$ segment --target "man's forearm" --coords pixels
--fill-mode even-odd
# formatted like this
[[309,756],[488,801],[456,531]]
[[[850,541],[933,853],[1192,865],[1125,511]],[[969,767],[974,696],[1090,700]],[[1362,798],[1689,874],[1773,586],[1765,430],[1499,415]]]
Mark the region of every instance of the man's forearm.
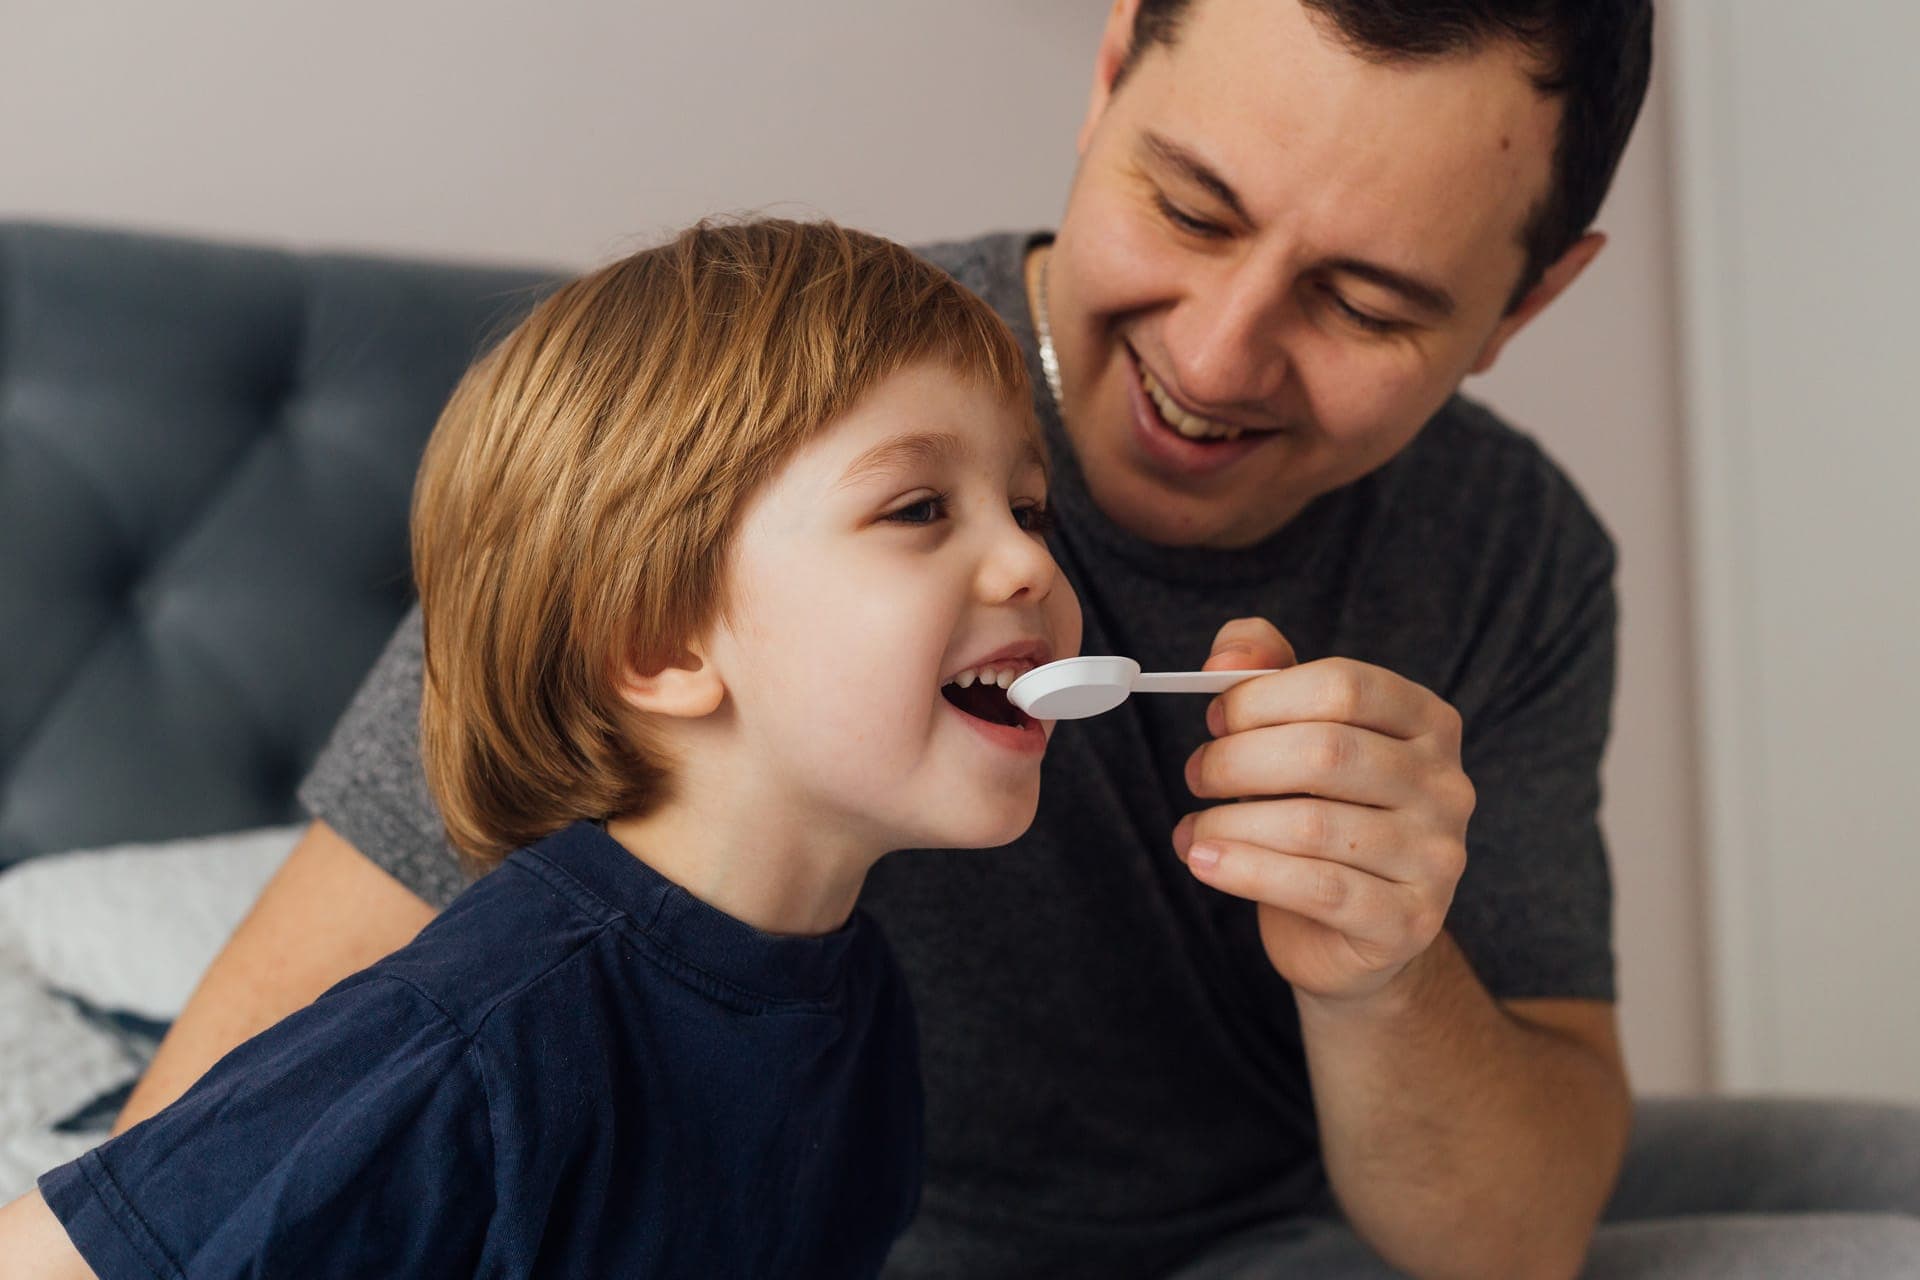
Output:
[[1390,1262],[1418,1277],[1570,1277],[1575,1275],[1623,1158],[1632,1103],[1618,1060],[1565,1033],[1530,1024],[1504,1011],[1485,990],[1448,934],[1444,934],[1376,997],[1344,1003],[1297,996],[1328,1176],[1354,1229]]
[[116,1134],[151,1116],[175,1100],[219,1058],[245,1040],[309,1002],[334,983],[406,944],[434,915],[433,909],[360,853],[323,822],[313,822],[217,958],[169,1032],[115,1124]]
[[95,1274],[72,1243],[59,1220],[48,1207],[37,1189],[0,1208],[0,1278],[32,1277],[36,1280],[95,1280]]

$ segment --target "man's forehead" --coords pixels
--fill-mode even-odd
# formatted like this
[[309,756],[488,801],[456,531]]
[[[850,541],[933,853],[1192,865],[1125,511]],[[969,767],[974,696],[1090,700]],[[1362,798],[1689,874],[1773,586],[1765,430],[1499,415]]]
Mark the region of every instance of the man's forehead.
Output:
[[1560,105],[1532,86],[1529,55],[1514,45],[1491,45],[1467,55],[1386,61],[1362,57],[1294,0],[1197,0],[1170,46],[1145,54],[1122,91],[1139,134],[1149,131],[1206,158],[1254,218],[1321,205],[1328,225],[1391,238],[1397,228],[1415,229],[1422,250],[1454,258],[1490,237],[1515,245],[1534,206],[1549,190]]

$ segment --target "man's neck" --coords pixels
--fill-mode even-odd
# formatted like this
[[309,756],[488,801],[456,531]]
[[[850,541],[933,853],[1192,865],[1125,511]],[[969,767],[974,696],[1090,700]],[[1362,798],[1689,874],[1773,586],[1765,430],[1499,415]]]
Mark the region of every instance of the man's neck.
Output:
[[1028,310],[1036,336],[1039,331],[1039,293],[1041,270],[1051,249],[1051,241],[1029,247],[1024,255],[1022,275]]

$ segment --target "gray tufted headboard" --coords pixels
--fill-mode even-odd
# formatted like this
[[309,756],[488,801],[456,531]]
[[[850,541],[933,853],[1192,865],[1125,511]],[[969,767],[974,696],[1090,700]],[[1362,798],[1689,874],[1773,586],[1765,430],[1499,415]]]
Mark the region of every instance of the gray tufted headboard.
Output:
[[0,222],[0,866],[50,850],[232,830],[297,820],[293,789],[410,599],[405,523],[412,476],[426,437],[451,386],[474,353],[522,314],[553,274],[287,252],[94,230]]

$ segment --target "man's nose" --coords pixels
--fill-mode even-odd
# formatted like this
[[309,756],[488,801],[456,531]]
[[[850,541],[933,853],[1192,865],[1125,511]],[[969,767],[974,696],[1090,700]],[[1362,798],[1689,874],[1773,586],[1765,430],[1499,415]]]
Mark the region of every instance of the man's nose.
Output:
[[1270,414],[1290,373],[1284,338],[1293,306],[1291,293],[1280,273],[1251,262],[1210,276],[1175,307],[1168,320],[1164,340],[1176,385],[1173,390],[1199,410],[1255,415]]

